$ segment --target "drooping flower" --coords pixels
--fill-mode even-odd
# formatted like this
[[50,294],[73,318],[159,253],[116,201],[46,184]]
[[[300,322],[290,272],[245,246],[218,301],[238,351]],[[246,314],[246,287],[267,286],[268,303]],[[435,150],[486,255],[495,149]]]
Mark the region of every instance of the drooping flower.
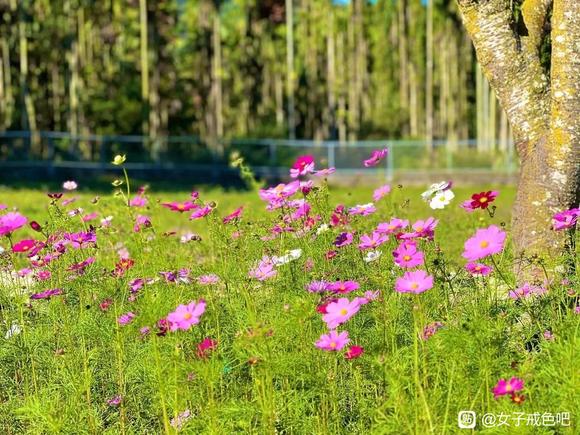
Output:
[[69,191],[76,190],[78,186],[76,182],[71,180],[67,180],[69,181],[65,181],[62,186],[63,188],[64,189]]
[[98,217],[98,213],[97,212],[94,212],[87,214],[82,217],[82,221],[84,222],[88,222],[97,218]]
[[84,260],[80,262],[73,264],[69,267],[66,269],[69,271],[73,271],[80,275],[84,273],[87,267],[91,264],[95,262],[95,257],[89,257]]
[[62,289],[58,288],[53,289],[45,290],[44,291],[30,295],[30,299],[36,300],[43,299],[48,299],[52,297],[52,296],[61,295],[62,293]]
[[350,340],[348,337],[348,331],[344,331],[339,334],[336,330],[332,330],[327,334],[322,334],[319,340],[315,343],[316,347],[326,351],[338,351],[344,348],[348,344]]
[[386,149],[374,150],[371,152],[371,156],[367,159],[363,161],[364,166],[367,167],[372,167],[377,165],[384,158],[388,155],[388,148],[384,148]]
[[365,256],[363,260],[368,263],[376,261],[382,254],[382,252],[378,250],[373,250],[375,251],[368,251]]
[[213,208],[209,204],[195,210],[190,216],[189,219],[192,220],[202,218],[206,216],[210,213],[212,212]]
[[112,163],[114,165],[119,166],[123,164],[126,160],[126,155],[116,155],[113,160]]
[[10,234],[16,230],[24,226],[27,222],[27,218],[17,212],[10,212],[0,216],[0,237]]
[[525,298],[530,297],[534,295],[539,296],[544,294],[548,291],[545,288],[527,283],[526,283],[520,287],[510,291],[508,294],[510,298],[515,299]]
[[575,208],[568,210],[559,212],[553,215],[552,220],[553,229],[557,231],[571,228],[575,226],[580,215],[580,208]]
[[418,294],[430,289],[433,287],[433,276],[429,275],[423,270],[418,270],[414,271],[408,271],[401,277],[396,280],[395,289],[397,292],[404,293],[414,293]]
[[473,194],[471,198],[471,208],[474,209],[480,208],[485,210],[495,199],[500,193],[496,191],[488,191],[486,192],[482,192]]
[[269,207],[272,209],[281,207],[284,203],[284,200],[295,194],[300,188],[300,180],[296,180],[287,184],[278,184],[277,186],[266,189],[262,189],[258,192],[261,199],[270,203]]
[[223,222],[224,224],[228,224],[234,221],[239,219],[241,216],[244,208],[245,207],[241,206],[235,210],[231,213],[223,218]]
[[277,271],[273,262],[268,256],[264,256],[260,261],[256,267],[250,270],[249,276],[256,279],[260,281],[264,281],[277,275]]
[[353,236],[352,233],[348,232],[343,232],[338,235],[333,243],[336,247],[343,247],[351,244],[353,240]]
[[175,331],[179,329],[183,330],[187,330],[191,328],[191,326],[196,325],[199,323],[201,315],[205,312],[206,304],[203,299],[198,302],[193,301],[186,305],[181,304],[176,309],[167,316],[167,320],[170,324],[169,331]]
[[326,313],[323,317],[323,321],[325,322],[330,330],[334,329],[347,321],[358,312],[360,308],[360,304],[358,300],[351,301],[347,298],[340,298],[335,302],[329,303],[326,307]]
[[524,381],[521,379],[516,377],[512,377],[508,382],[503,378],[499,380],[495,387],[493,389],[494,398],[498,398],[499,396],[511,394],[515,393],[519,391],[523,390],[524,385]]
[[313,175],[317,177],[322,177],[330,175],[337,171],[335,167],[330,167],[328,168],[316,171]]
[[329,285],[329,290],[336,293],[343,294],[349,293],[357,290],[361,287],[357,281],[337,281]]
[[345,359],[350,360],[355,359],[363,355],[364,351],[363,347],[352,345],[354,346],[350,346],[350,347],[345,354]]
[[373,195],[373,201],[376,202],[378,201],[391,192],[391,188],[390,185],[386,184],[386,185],[381,186],[374,190]]
[[443,191],[438,192],[434,195],[429,204],[432,209],[442,209],[450,203],[455,196],[451,190],[448,189]]
[[177,202],[173,201],[175,202],[162,203],[162,206],[169,209],[169,210],[181,213],[193,210],[199,207],[200,206],[191,201]]
[[134,319],[136,315],[132,312],[128,312],[126,313],[121,315],[117,320],[118,324],[122,326],[124,326],[132,322]]
[[404,268],[410,268],[418,266],[424,264],[424,256],[423,252],[419,251],[416,246],[416,243],[407,241],[400,244],[393,252],[394,260],[397,265]]
[[485,276],[490,274],[493,270],[493,268],[489,266],[482,263],[480,263],[470,262],[465,265],[465,269],[472,275],[478,275]]
[[357,215],[366,216],[376,212],[376,208],[374,204],[372,203],[366,203],[368,204],[357,205],[349,209],[348,212],[351,215]]
[[302,155],[304,156],[299,156],[293,165],[290,171],[291,178],[297,178],[300,176],[308,174],[314,172],[315,165],[314,161],[314,157],[311,155]]
[[205,274],[207,275],[202,275],[197,278],[197,282],[201,285],[210,285],[218,283],[220,280],[219,276],[218,276],[214,274]]
[[464,253],[461,255],[469,261],[475,261],[490,255],[496,254],[502,251],[506,237],[506,233],[496,226],[492,225],[487,228],[477,230],[475,235],[466,241],[464,245]]
[[207,337],[198,344],[197,345],[197,351],[196,353],[199,358],[205,358],[213,351],[217,348],[217,341],[214,340],[208,337]]
[[371,235],[363,234],[360,238],[360,243],[358,247],[362,250],[371,249],[375,249],[384,243],[388,240],[388,236],[375,231]]
[[151,227],[152,223],[150,217],[145,215],[137,215],[135,224],[133,228],[134,233],[135,232],[140,232],[143,228],[147,228]]

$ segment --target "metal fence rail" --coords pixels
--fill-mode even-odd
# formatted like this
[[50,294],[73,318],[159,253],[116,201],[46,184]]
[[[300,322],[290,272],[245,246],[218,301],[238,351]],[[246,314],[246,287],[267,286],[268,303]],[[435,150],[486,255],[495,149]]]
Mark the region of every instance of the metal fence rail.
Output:
[[[346,142],[274,139],[240,139],[222,140],[216,143],[208,143],[194,136],[174,136],[154,138],[143,136],[105,135],[74,135],[64,132],[52,132],[6,131],[0,133],[0,168],[33,167],[48,167],[52,170],[60,168],[103,170],[110,168],[110,162],[116,153],[127,153],[130,168],[142,170],[183,169],[216,171],[216,169],[226,170],[230,158],[236,154],[240,155],[260,174],[284,174],[297,156],[301,154],[313,154],[320,167],[331,166],[340,169],[341,173],[355,175],[362,174],[383,176],[391,180],[396,174],[460,173],[501,174],[512,175],[517,169],[512,146],[503,151],[497,150],[491,152],[478,150],[476,140],[454,142],[438,140],[433,142],[433,148],[429,149],[423,140],[383,140]],[[363,168],[362,162],[372,149],[389,148],[389,154],[383,165],[372,169]]]

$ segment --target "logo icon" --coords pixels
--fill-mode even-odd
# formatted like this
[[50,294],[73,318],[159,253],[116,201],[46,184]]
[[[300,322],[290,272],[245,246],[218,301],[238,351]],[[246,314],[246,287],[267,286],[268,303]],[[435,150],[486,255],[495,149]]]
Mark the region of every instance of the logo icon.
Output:
[[462,429],[471,429],[475,428],[476,424],[476,413],[473,411],[460,411],[458,414],[458,427]]

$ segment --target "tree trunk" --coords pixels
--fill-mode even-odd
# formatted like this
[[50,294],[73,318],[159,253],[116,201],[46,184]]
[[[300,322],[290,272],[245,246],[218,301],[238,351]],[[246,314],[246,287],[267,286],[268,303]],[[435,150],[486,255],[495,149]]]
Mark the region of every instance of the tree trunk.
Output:
[[578,47],[580,39],[580,1],[553,0],[553,12],[551,20],[552,35],[551,72],[545,71],[539,58],[540,47],[545,37],[546,23],[551,0],[524,0],[522,12],[527,32],[514,33],[514,21],[510,0],[489,0],[485,2],[470,0],[458,0],[465,26],[474,44],[480,64],[507,115],[513,134],[520,161],[520,173],[512,223],[517,272],[520,282],[533,277],[539,268],[534,258],[541,258],[550,265],[559,259],[569,245],[572,232],[556,232],[551,229],[551,217],[556,212],[578,206],[580,194],[580,80],[580,57]]

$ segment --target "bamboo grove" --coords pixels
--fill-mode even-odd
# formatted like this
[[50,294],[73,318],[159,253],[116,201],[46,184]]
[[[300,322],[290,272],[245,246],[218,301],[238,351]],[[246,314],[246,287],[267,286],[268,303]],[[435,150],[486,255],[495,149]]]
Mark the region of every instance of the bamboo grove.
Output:
[[454,0],[379,0],[373,1],[285,0],[0,0],[0,130],[65,131],[75,134],[134,134],[160,138],[169,135],[194,135],[211,142],[223,137],[284,137],[349,140],[383,138],[447,139],[452,142],[477,137],[479,147],[507,147],[509,134],[507,122],[477,64],[471,44],[463,29]]

